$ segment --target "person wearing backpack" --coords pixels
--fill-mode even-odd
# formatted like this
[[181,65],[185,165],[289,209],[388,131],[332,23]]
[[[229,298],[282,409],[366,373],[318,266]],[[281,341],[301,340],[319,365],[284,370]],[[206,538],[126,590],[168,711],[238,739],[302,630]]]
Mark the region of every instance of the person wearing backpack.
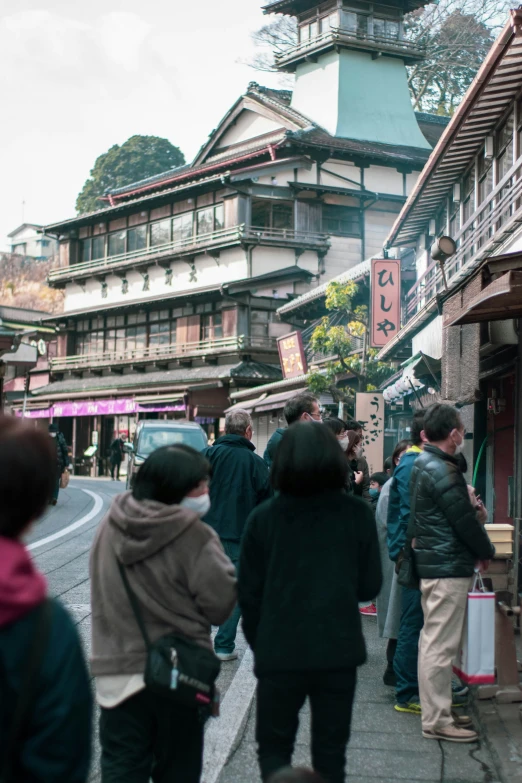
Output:
[[[220,625],[230,616],[237,600],[235,571],[213,529],[200,520],[210,508],[208,489],[210,466],[204,455],[182,444],[159,448],[148,457],[137,474],[132,491],[116,497],[98,530],[91,552],[92,655],[91,668],[96,680],[97,700],[101,708],[100,729],[102,783],[148,783],[151,777],[155,783],[199,783],[202,767],[204,722],[211,699],[199,692],[191,705],[181,700],[186,674],[181,650],[192,650],[189,662],[209,664],[216,677],[220,666],[212,648],[211,625]],[[205,683],[206,667],[193,678]],[[158,682],[166,672],[166,681]]]
[[0,418],[0,782],[12,783],[85,783],[88,778],[91,750],[92,704],[89,678],[78,633],[70,616],[58,601],[48,598],[45,578],[36,568],[23,541],[32,523],[39,518],[52,498],[56,482],[56,455],[49,435],[7,416]]

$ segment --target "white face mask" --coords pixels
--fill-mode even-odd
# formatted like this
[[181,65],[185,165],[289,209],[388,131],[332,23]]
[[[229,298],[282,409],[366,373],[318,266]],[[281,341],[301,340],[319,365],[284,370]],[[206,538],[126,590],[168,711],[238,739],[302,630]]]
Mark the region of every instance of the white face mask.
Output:
[[53,432],[49,433],[52,438],[56,438],[57,433],[56,432]]
[[338,441],[343,451],[346,451],[348,447],[349,443],[349,439],[348,437],[344,437],[338,440]]
[[462,438],[461,442],[457,445],[454,440],[453,442],[454,442],[456,447],[455,449],[454,456],[456,456],[464,451],[464,438]]
[[207,514],[211,506],[209,494],[206,493],[202,495],[194,497],[186,497],[181,501],[180,505],[193,511],[199,515],[202,519]]

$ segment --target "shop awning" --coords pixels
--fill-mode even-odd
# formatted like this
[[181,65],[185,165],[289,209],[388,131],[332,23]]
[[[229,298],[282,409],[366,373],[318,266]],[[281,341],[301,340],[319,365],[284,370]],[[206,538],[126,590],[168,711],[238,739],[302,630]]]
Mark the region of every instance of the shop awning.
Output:
[[489,284],[477,296],[473,298],[459,314],[451,319],[445,320],[444,327],[487,321],[502,320],[522,317],[522,271],[509,271]]
[[394,403],[406,396],[413,394],[422,389],[431,382],[438,387],[439,383],[436,377],[440,377],[441,367],[441,361],[420,352],[414,356],[407,360],[401,365],[402,369],[399,377],[395,376],[392,383],[389,383],[383,390],[383,397],[386,403]]

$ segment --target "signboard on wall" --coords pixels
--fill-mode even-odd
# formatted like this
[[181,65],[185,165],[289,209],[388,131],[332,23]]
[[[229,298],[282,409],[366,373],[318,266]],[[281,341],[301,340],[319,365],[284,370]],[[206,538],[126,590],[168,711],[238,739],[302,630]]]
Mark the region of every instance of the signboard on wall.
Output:
[[303,346],[301,333],[297,331],[285,335],[277,339],[280,362],[284,379],[288,379],[297,377],[306,374],[307,368],[306,358]]
[[371,320],[370,341],[371,347],[382,348],[396,335],[400,328],[401,281],[400,276],[400,259],[372,259],[371,264]]
[[383,470],[384,454],[384,418],[385,406],[382,392],[356,392],[355,417],[363,429],[364,455],[368,463],[370,475]]

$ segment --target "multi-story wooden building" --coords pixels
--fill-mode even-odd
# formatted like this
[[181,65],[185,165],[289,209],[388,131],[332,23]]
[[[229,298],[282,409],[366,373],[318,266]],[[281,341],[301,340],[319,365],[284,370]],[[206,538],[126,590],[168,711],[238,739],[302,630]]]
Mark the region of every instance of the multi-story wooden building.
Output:
[[389,0],[389,6],[332,1],[321,4],[307,0],[278,0],[265,10],[298,16],[300,43],[280,58],[279,67],[297,73],[294,92],[271,90],[252,83],[211,134],[191,164],[105,194],[100,210],[46,226],[46,233],[59,237],[61,261],[49,276],[49,285],[64,289],[65,307],[61,317],[58,355],[51,360],[51,384],[36,391],[30,403],[58,417],[78,456],[96,433],[102,452],[115,431],[131,434],[137,415],[189,416],[206,425],[211,436],[217,434],[219,420],[230,401],[231,390],[280,379],[275,339],[289,328],[274,317],[277,306],[377,254],[447,121],[443,118],[414,114],[409,101],[405,65],[423,54],[402,37],[402,14],[422,4],[413,0]]

